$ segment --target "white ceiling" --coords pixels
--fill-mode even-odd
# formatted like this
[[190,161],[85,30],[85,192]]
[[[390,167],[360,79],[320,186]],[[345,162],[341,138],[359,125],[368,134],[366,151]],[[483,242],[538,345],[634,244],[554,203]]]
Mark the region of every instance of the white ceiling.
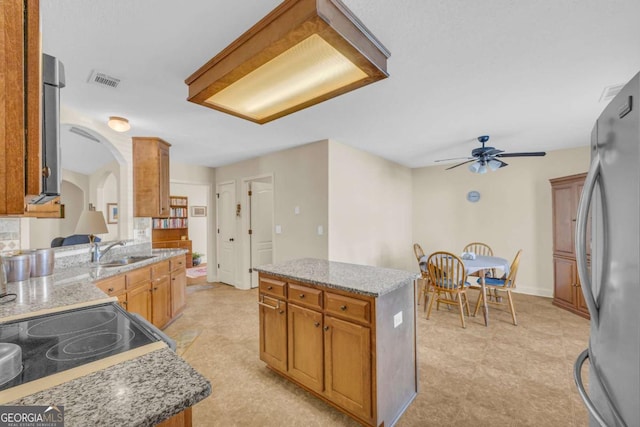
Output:
[[[128,136],[159,136],[172,144],[171,158],[180,162],[215,167],[321,139],[333,139],[411,167],[432,166],[435,159],[465,156],[477,145],[476,136],[491,134],[491,145],[507,151],[549,150],[587,145],[592,125],[606,104],[598,102],[605,86],[624,83],[640,70],[640,0],[537,0],[533,1],[477,0],[342,0],[392,53],[388,63],[389,78],[261,126],[187,101],[187,77],[280,3],[276,1],[196,0],[181,3],[174,0],[41,0],[43,51],[58,57],[65,63],[67,84],[61,95],[63,105],[104,123],[110,115],[127,116],[132,126]],[[86,83],[93,69],[122,79],[118,89],[108,89]]]

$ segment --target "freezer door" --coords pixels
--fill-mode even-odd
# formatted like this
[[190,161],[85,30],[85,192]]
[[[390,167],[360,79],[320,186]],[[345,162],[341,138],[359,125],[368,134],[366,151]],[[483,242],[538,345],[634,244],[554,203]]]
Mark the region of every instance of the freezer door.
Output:
[[[640,172],[639,73],[623,89],[607,107],[598,120],[592,139],[592,156],[599,159],[600,173],[598,189],[592,200],[593,241],[592,246],[592,289],[598,309],[597,318],[591,325],[589,358],[591,363],[589,393],[596,407],[611,426],[623,425],[640,426],[640,328]],[[616,409],[621,420],[613,416]]]

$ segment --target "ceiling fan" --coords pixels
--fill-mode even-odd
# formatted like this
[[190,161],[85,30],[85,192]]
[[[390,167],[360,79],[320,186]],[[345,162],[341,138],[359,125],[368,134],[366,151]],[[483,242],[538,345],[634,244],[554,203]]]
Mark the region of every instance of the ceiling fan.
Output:
[[499,159],[509,157],[534,157],[545,156],[547,152],[529,152],[507,153],[494,147],[484,146],[490,137],[487,135],[477,137],[482,146],[478,148],[473,149],[471,153],[471,157],[464,157],[447,159],[435,160],[438,162],[465,159],[465,161],[450,167],[445,170],[449,170],[465,164],[470,164],[469,169],[471,172],[483,174],[489,169],[493,171],[509,165]]

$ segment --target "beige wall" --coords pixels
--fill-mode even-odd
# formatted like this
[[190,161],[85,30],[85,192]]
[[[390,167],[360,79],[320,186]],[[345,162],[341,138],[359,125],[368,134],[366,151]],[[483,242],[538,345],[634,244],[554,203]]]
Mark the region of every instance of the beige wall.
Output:
[[[328,224],[328,141],[320,141],[230,165],[217,168],[215,182],[218,184],[235,180],[236,190],[236,203],[243,203],[243,215],[247,215],[244,203],[245,199],[241,193],[243,179],[268,174],[274,174],[274,224],[282,226],[282,234],[274,234],[274,263],[296,258],[309,257],[328,259],[328,241],[326,232]],[[236,260],[244,259],[242,255],[246,245],[243,239],[236,239]],[[236,267],[236,277],[239,281],[247,267],[243,265],[243,261],[238,261]],[[246,235],[246,230],[242,230],[242,216],[237,218],[236,224],[238,236]],[[317,226],[322,226],[325,231],[322,236],[317,234]],[[300,209],[300,213],[296,215],[293,210],[297,205]]]
[[[170,186],[170,194],[173,196],[183,196],[188,197],[188,228],[189,238],[192,242],[192,251],[202,254],[202,263],[208,263],[207,258],[207,254],[209,250],[208,241],[208,224],[211,223],[211,227],[215,227],[215,217],[211,214],[214,213],[209,206],[210,192],[211,185],[195,184],[185,184],[172,182]],[[207,216],[203,217],[192,217],[191,212],[191,206],[203,206],[207,207]]]
[[413,266],[411,249],[412,231],[412,176],[411,169],[365,152],[331,140],[329,146],[329,260],[411,270]]
[[[523,249],[517,285],[520,292],[544,296],[553,296],[552,231],[551,193],[549,179],[587,171],[589,163],[589,147],[571,149],[548,152],[546,157],[509,159],[510,166],[484,175],[472,174],[464,167],[448,171],[444,170],[448,165],[413,169],[413,240],[421,244],[426,254],[438,250],[445,250],[459,254],[467,242],[480,241],[490,244],[496,256],[512,259],[519,248]],[[481,200],[476,203],[466,202],[466,195],[471,189],[481,192]]]

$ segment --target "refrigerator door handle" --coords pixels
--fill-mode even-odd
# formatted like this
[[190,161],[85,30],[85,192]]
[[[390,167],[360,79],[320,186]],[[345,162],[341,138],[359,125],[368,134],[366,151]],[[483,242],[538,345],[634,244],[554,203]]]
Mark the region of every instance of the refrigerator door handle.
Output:
[[597,328],[599,320],[598,313],[598,306],[594,296],[593,291],[590,274],[587,268],[586,255],[586,250],[587,218],[592,199],[593,194],[600,175],[600,161],[599,154],[596,152],[594,156],[584,183],[583,191],[579,202],[577,212],[576,235],[575,240],[576,258],[579,278],[582,285],[582,290],[590,315],[592,324]]
[[607,427],[607,424],[594,405],[588,395],[582,382],[581,369],[584,363],[589,356],[589,350],[585,349],[578,357],[574,365],[574,371],[573,369],[574,378],[579,394],[585,405],[589,413],[598,423],[602,427]]

